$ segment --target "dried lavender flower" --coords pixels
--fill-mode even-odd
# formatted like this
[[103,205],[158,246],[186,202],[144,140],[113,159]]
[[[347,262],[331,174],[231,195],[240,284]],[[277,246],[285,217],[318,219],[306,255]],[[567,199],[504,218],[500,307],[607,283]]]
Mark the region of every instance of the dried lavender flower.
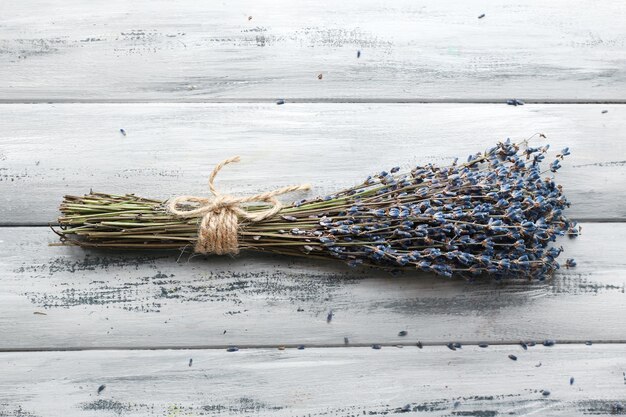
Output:
[[[397,167],[370,176],[363,183],[325,197],[301,201],[284,207],[277,216],[255,223],[242,223],[239,233],[240,249],[340,260],[351,266],[368,265],[391,269],[414,269],[449,277],[455,276],[468,277],[487,274],[499,279],[507,277],[522,277],[542,279],[560,267],[556,259],[563,250],[552,245],[559,236],[577,236],[581,228],[563,214],[569,204],[553,177],[570,151],[564,148],[546,170],[541,166],[550,146],[529,147],[506,140],[481,153],[470,155],[465,163],[454,163],[448,166],[425,165],[403,172]],[[116,249],[181,249],[194,246],[199,218],[183,219],[168,214],[163,201],[142,198],[132,195],[116,195],[92,193],[82,197],[66,196],[61,206],[60,231],[63,244]],[[264,209],[258,205],[243,207],[250,211]],[[565,263],[568,268],[576,265],[572,258]]]

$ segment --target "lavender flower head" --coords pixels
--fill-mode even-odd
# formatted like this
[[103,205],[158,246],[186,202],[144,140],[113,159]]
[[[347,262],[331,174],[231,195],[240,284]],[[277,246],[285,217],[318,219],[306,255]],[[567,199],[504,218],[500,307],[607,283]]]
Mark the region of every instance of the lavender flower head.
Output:
[[[393,268],[413,268],[448,277],[488,274],[497,277],[532,277],[542,279],[560,266],[556,259],[563,249],[550,246],[558,236],[578,234],[579,227],[562,213],[570,205],[550,173],[557,172],[564,157],[570,154],[565,148],[544,172],[540,167],[550,146],[524,148],[508,140],[484,152],[469,156],[466,163],[440,167],[434,165],[418,166],[408,173],[401,173],[395,168],[367,178],[363,185],[333,195],[326,201],[333,201],[313,228],[299,230],[317,241],[316,250],[345,261],[352,265],[367,264]],[[299,204],[302,210],[324,198]],[[568,267],[574,264],[568,260]]]

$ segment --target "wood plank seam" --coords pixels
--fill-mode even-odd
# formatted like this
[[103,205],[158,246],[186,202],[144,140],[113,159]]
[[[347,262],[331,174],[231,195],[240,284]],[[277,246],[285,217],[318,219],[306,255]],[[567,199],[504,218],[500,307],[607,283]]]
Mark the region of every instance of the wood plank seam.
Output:
[[[51,222],[47,223],[43,222],[22,222],[18,223],[8,222],[0,222],[0,228],[4,227],[8,228],[19,227],[45,227],[58,226],[58,222]],[[621,217],[611,218],[591,218],[571,217],[570,219],[575,221],[579,223],[626,223],[626,218]]]
[[[474,98],[396,98],[392,97],[386,98],[312,98],[282,97],[247,98],[208,98],[154,99],[144,98],[140,99],[120,98],[106,99],[102,98],[92,99],[70,98],[42,98],[0,99],[0,104],[204,104],[248,104],[275,103],[278,99],[283,100],[285,104],[413,104],[505,104],[513,97],[488,99]],[[554,99],[544,98],[536,99],[520,99],[526,104],[552,104],[556,105],[571,104],[598,104],[617,105],[626,104],[626,99],[572,99],[564,98]]]
[[[522,341],[507,341],[457,341],[446,343],[437,342],[419,341],[421,347],[417,347],[417,342],[394,343],[352,343],[292,344],[234,344],[212,345],[183,345],[161,346],[126,346],[122,347],[112,346],[84,347],[74,347],[70,346],[61,348],[56,347],[52,348],[41,347],[35,348],[0,348],[0,353],[23,352],[69,352],[92,351],[138,351],[145,350],[158,351],[181,350],[225,350],[234,346],[240,350],[297,349],[301,347],[314,349],[365,348],[376,346],[382,348],[394,348],[398,349],[409,348],[421,349],[431,347],[446,347],[452,343],[461,345],[460,351],[464,347],[476,347],[484,343],[489,346],[510,347],[519,347]],[[604,340],[562,340],[554,341],[554,344],[571,346],[616,345],[626,344],[626,339]],[[542,345],[545,341],[533,341],[527,340],[523,343],[534,343],[538,346]]]

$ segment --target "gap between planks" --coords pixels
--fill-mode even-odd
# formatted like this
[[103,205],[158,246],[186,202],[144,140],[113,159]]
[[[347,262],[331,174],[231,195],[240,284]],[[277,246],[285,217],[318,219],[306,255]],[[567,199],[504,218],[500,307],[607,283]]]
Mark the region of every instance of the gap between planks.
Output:
[[[58,227],[58,223],[54,222],[44,223],[46,222],[0,222],[0,228],[28,227]],[[626,223],[626,218],[582,218],[574,217],[569,220],[575,221],[579,223]]]
[[[0,99],[0,104],[125,104],[190,104],[197,103],[218,104],[222,103],[235,104],[274,103],[279,99],[284,101],[284,104],[292,103],[299,104],[313,104],[317,103],[328,104],[340,103],[369,104],[507,104],[507,101],[517,97],[511,97],[490,99],[470,98],[466,99],[460,98],[339,98],[293,98],[276,96],[269,98],[201,98],[195,99],[191,98],[171,99],[164,100],[159,98],[125,99],[120,98],[104,99],[59,98],[53,99],[30,98],[18,99]],[[570,104],[626,104],[626,99],[569,99],[565,98],[555,99],[529,99],[517,98],[526,104],[553,104],[557,105]]]
[[[244,344],[200,345],[144,346],[126,346],[122,347],[116,346],[78,347],[67,346],[69,347],[5,348],[0,348],[0,353],[23,352],[57,352],[100,351],[132,351],[149,350],[154,351],[177,350],[224,350],[234,346],[241,350],[290,349],[296,349],[300,346],[311,349],[362,348],[376,345],[382,348],[411,348],[422,349],[417,346],[417,341],[401,343],[351,343],[299,344]],[[588,345],[617,345],[626,344],[626,340],[608,340],[559,340],[554,342],[555,345]],[[456,350],[462,350],[463,346],[477,346],[483,342],[490,346],[500,346],[507,347],[520,346],[521,342],[530,343],[530,340],[521,340],[519,341],[499,341],[493,342],[465,341],[455,341],[450,343],[459,343],[462,347]],[[446,347],[449,343],[429,342],[419,341],[424,348],[431,347]],[[543,341],[533,341],[538,346],[543,346]]]

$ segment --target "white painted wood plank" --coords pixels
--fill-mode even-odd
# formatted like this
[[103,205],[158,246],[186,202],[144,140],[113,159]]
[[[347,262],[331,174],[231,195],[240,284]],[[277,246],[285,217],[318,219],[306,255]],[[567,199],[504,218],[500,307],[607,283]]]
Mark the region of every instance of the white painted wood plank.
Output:
[[[227,257],[184,257],[177,263],[178,253],[116,253],[46,246],[57,237],[46,228],[0,228],[0,349],[88,348],[97,347],[164,347],[316,345],[343,345],[346,336],[351,344],[474,341],[566,340],[626,340],[626,294],[626,260],[623,255],[626,243],[626,224],[583,224],[583,235],[577,239],[559,241],[565,248],[564,256],[577,259],[578,268],[560,271],[552,280],[541,283],[480,281],[472,283],[416,273],[395,276],[375,270],[349,268],[340,263],[323,263],[265,255],[243,254],[234,259]],[[407,336],[398,336],[401,330],[409,331]],[[330,310],[334,316],[327,322]]]
[[448,0],[426,1],[398,0],[383,2],[372,0],[325,1],[245,0],[224,3],[215,2],[147,0],[64,1],[61,11],[57,2],[46,0],[3,1],[0,7],[0,97],[11,100],[114,99],[177,100],[211,98],[452,98],[625,99],[626,81],[625,31],[626,9],[620,0],[597,2],[589,0],[531,0],[520,3]]
[[604,218],[623,219],[626,215],[626,110],[626,105],[528,105],[521,107],[487,104],[246,104],[40,104],[36,105],[0,105],[0,220],[3,224],[32,223],[46,224],[58,216],[57,208],[64,194],[84,194],[91,188],[98,191],[120,193],[132,192],[150,197],[167,198],[173,195],[208,193],[206,180],[214,164],[233,155],[242,155],[242,163],[227,167],[218,180],[218,187],[230,193],[253,193],[288,184],[311,183],[314,189],[308,196],[323,195],[363,181],[369,174],[398,165],[405,168],[424,163],[449,164],[456,157],[462,157],[483,150],[508,137],[520,141],[538,132],[546,133],[547,139],[534,138],[532,144],[550,143],[555,153],[567,145],[573,150],[559,174],[559,180],[573,204],[569,212],[571,217],[593,219]]
[[[604,416],[622,414],[626,398],[623,372],[626,368],[626,349],[625,345],[557,346],[551,347],[535,346],[524,352],[520,346],[492,346],[486,349],[468,345],[454,352],[444,347],[407,348],[345,348],[269,350],[242,350],[231,353],[219,350],[39,352],[38,353],[0,353],[0,414],[7,417],[28,416],[64,417],[113,415],[124,416],[238,416],[247,415],[270,416],[348,416],[397,414],[439,416],[548,415],[553,416],[595,415]],[[518,361],[509,360],[509,353],[518,356]],[[542,390],[551,394],[544,397]]]

